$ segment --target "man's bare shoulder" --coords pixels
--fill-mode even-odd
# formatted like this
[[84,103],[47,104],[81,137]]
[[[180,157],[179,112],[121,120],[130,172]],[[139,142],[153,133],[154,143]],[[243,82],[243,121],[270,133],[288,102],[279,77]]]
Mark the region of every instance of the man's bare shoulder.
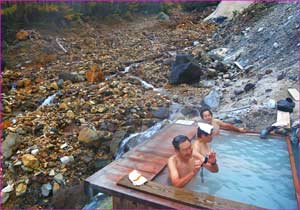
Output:
[[176,160],[176,155],[171,155],[173,156],[169,157],[168,162],[169,163],[174,163]]

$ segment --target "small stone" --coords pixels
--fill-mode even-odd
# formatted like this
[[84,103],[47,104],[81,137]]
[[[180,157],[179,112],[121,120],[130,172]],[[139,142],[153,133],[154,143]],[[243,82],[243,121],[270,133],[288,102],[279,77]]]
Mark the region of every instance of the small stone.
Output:
[[63,175],[60,173],[56,175],[55,174],[54,179],[58,184],[63,185],[64,185],[65,181],[64,183]]
[[63,156],[65,157],[61,157],[60,160],[63,164],[67,164],[73,162],[74,162],[74,157],[72,156]]
[[53,191],[52,189],[53,193],[53,194],[57,193],[60,188],[60,185],[58,183],[54,182],[53,185]]
[[9,193],[3,192],[1,192],[1,204],[2,204],[6,203],[9,198],[10,194],[9,196]]
[[260,32],[264,30],[264,27],[260,27],[258,30],[258,32]]
[[265,71],[265,74],[270,74],[274,71],[270,69],[269,69]]
[[1,192],[3,192],[8,193],[13,191],[14,189],[14,184],[8,184],[7,186],[3,188]]
[[59,109],[65,110],[68,109],[68,105],[66,103],[62,103],[59,105]]
[[52,82],[50,85],[50,87],[51,89],[58,90],[59,88],[56,82]]
[[38,154],[39,150],[40,149],[35,149],[31,151],[31,154],[34,155]]
[[24,154],[26,155],[23,155],[21,159],[22,159],[22,162],[24,166],[34,169],[37,169],[39,166],[39,162],[37,158],[32,155],[28,154]]
[[43,184],[41,188],[42,194],[44,197],[48,197],[52,189],[52,185],[49,183],[45,184]]
[[274,48],[278,48],[279,46],[279,45],[276,41],[273,45]]
[[99,140],[99,136],[98,136],[97,132],[89,128],[84,128],[79,132],[78,141],[80,142],[88,144],[93,142]]
[[55,176],[55,173],[54,169],[51,169],[50,173],[49,171],[49,176]]
[[29,39],[29,32],[24,30],[19,30],[21,31],[17,32],[16,37],[18,40],[23,41]]
[[64,83],[64,80],[63,79],[59,79],[57,83],[57,86],[60,88],[62,88]]
[[75,118],[75,114],[74,113],[72,110],[68,110],[66,114],[66,116],[70,119],[74,119]]
[[20,183],[16,188],[16,196],[19,196],[25,193],[27,189],[27,185],[24,183]]

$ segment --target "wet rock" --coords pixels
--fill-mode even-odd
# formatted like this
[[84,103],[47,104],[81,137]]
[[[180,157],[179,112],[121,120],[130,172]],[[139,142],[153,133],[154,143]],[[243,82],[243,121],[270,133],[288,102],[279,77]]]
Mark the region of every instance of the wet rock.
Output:
[[244,90],[246,92],[247,92],[255,88],[255,84],[251,83],[249,83],[245,85]]
[[191,56],[187,55],[177,55],[176,58],[175,63],[173,63],[169,79],[170,84],[180,84],[184,83],[191,84],[199,81],[200,80],[200,76],[203,74],[200,66]]
[[59,79],[61,79],[65,81],[69,80],[70,81],[73,83],[81,82],[84,81],[84,78],[76,73],[77,72],[63,72],[58,75]]
[[37,169],[39,167],[39,163],[38,159],[34,156],[30,154],[26,154],[24,155],[23,155],[21,159],[22,159],[22,162],[24,166],[32,169]]
[[57,82],[57,86],[60,88],[62,88],[64,83],[64,80],[63,79],[59,79]]
[[218,92],[219,91],[213,90],[206,96],[205,96],[203,101],[204,105],[209,106],[211,108],[217,108],[219,106],[220,100],[220,96]]
[[26,192],[27,188],[27,185],[24,183],[20,183],[16,188],[16,196],[18,196],[22,195]]
[[105,77],[103,72],[100,68],[95,65],[92,65],[91,69],[90,70],[86,72],[86,77],[87,81],[92,83],[97,82],[101,82],[105,81]]
[[84,128],[79,132],[78,141],[83,143],[88,144],[92,143],[96,141],[99,141],[99,137],[97,132],[89,128]]
[[17,145],[21,142],[20,137],[18,134],[14,133],[9,133],[8,135],[2,143],[2,151],[4,159],[6,159],[10,157],[11,157],[12,153],[14,148],[18,146]]
[[125,137],[126,137],[127,133],[126,131],[117,131],[117,132],[113,134],[112,140],[110,144],[110,149],[111,155],[112,153],[114,157],[116,156],[116,152],[118,151],[120,144]]
[[158,109],[159,110],[153,111],[152,112],[153,117],[160,119],[165,119],[169,117],[169,109],[166,107],[162,107]]
[[112,161],[109,159],[96,159],[95,162],[95,169],[98,170],[102,169],[104,167],[110,163]]
[[50,194],[52,190],[52,185],[49,183],[45,184],[44,183],[41,187],[41,192],[44,197],[48,197]]

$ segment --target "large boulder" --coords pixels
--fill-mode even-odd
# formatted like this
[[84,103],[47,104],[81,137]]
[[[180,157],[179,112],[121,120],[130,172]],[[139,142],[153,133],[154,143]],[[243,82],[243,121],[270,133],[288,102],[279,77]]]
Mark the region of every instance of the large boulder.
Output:
[[174,64],[173,62],[171,73],[169,78],[169,82],[172,84],[180,84],[185,83],[190,84],[194,83],[199,82],[201,74],[202,75],[203,74],[200,65],[189,55],[180,54],[176,56],[176,59]]

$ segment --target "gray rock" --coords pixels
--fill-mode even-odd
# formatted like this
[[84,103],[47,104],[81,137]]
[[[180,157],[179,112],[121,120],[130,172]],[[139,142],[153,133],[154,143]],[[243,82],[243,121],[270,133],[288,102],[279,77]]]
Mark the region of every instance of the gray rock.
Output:
[[212,90],[208,95],[204,97],[203,103],[211,108],[217,108],[219,105],[220,101],[220,97],[219,93],[215,90]]
[[84,81],[84,78],[76,73],[77,72],[62,72],[58,75],[59,79],[61,79],[65,81],[69,80],[73,83],[80,82]]
[[112,161],[109,159],[96,159],[95,164],[95,169],[98,170],[102,169],[104,167],[110,163]]
[[42,194],[44,197],[48,197],[49,196],[51,191],[52,191],[52,185],[49,183],[45,184],[43,184],[41,188]]
[[235,95],[239,95],[245,92],[244,91],[244,90],[239,89],[235,89],[234,92]]
[[163,12],[160,12],[158,15],[158,19],[164,21],[168,21],[170,19],[168,15]]
[[246,92],[247,92],[255,88],[255,84],[251,83],[249,83],[245,85],[244,90]]
[[199,82],[199,86],[202,87],[210,88],[211,87],[215,86],[216,84],[215,80],[203,80]]
[[5,139],[2,144],[2,151],[4,159],[6,159],[10,157],[11,157],[13,150],[20,142],[20,136],[18,134],[14,133],[9,133]]
[[62,174],[60,173],[56,174],[56,176],[55,174],[54,179],[58,184],[63,185],[65,184],[65,182]]
[[227,53],[229,49],[227,48],[219,48],[212,50],[209,52],[208,53],[208,54],[212,59],[221,61],[225,58],[226,54]]
[[10,196],[9,193],[5,192],[2,192],[1,195],[1,204],[2,204],[6,203]]
[[160,119],[165,119],[169,117],[169,108],[165,107],[161,107],[157,110],[153,111],[152,112],[153,117]]

